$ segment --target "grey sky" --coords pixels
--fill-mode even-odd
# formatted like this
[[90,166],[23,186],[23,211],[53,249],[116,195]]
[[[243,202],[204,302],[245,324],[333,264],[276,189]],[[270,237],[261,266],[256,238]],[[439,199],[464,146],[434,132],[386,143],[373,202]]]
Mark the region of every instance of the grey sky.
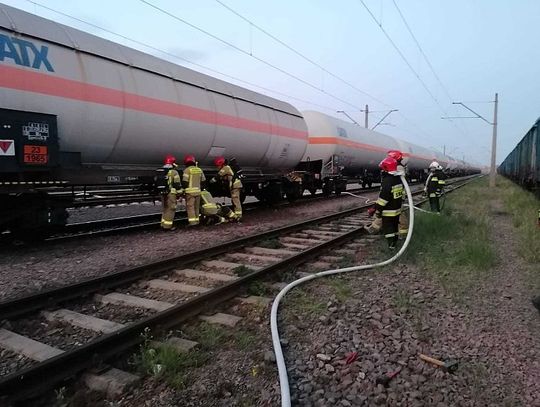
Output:
[[[442,121],[443,110],[451,116],[469,116],[468,112],[453,105],[426,63],[405,26],[392,0],[363,0],[366,5],[402,52],[432,94],[433,99],[396,51],[359,0],[324,1],[320,0],[275,0],[271,1],[225,0],[221,1],[342,79],[382,101],[383,105],[330,76],[269,38],[213,0],[147,0],[325,91],[320,92],[154,9],[138,0],[71,0],[35,0],[52,8],[189,60],[262,87],[298,98],[293,99],[239,82],[139,45],[50,11],[24,0],[3,0],[7,4],[153,54],[188,67],[290,102],[301,110],[318,110],[340,117],[336,110],[344,110],[363,125],[363,114],[358,111],[367,103],[375,111],[398,109],[377,130],[416,143],[441,150],[446,144],[446,152],[457,157],[484,164],[488,163],[492,127],[481,120]],[[498,162],[502,161],[540,115],[540,94],[538,38],[538,19],[540,15],[540,0],[395,0],[440,79],[453,100],[465,102],[491,121],[493,117],[493,103],[475,103],[493,100],[495,91],[500,94]],[[380,112],[369,117],[372,125],[385,114]]]

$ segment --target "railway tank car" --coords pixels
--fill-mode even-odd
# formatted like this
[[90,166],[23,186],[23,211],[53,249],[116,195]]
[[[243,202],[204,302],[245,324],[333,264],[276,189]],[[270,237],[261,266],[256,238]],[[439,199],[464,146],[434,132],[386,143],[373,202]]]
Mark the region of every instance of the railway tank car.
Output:
[[438,152],[350,123],[316,111],[306,111],[302,112],[308,128],[309,142],[303,161],[308,161],[313,158],[322,159],[325,164],[325,169],[330,172],[339,170],[342,174],[361,178],[364,185],[370,185],[378,176],[379,170],[378,165],[384,155],[390,150],[401,150],[407,159],[408,174],[410,178],[420,180],[424,178],[426,169],[433,160],[437,160],[441,165],[449,170],[454,170],[457,161]]
[[539,199],[540,197],[540,117],[512,151],[498,167],[498,172],[502,175],[510,179],[525,188],[534,192]]

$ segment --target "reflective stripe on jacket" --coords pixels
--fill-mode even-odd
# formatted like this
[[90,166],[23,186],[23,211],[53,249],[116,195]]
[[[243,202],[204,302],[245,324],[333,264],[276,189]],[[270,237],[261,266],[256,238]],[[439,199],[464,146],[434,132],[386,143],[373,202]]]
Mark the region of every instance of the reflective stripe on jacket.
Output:
[[200,195],[201,191],[201,182],[204,182],[206,180],[203,172],[199,167],[195,166],[190,166],[184,169],[183,174],[182,180],[184,184],[184,192],[187,194],[196,196]]
[[240,179],[236,178],[234,173],[229,165],[224,165],[218,172],[218,176],[226,180],[230,189],[237,189],[242,188],[242,184]]
[[202,203],[201,208],[201,213],[206,216],[216,215],[218,213],[218,209],[219,209],[218,205],[214,200],[212,196],[208,191],[202,189],[201,194],[201,199]]
[[404,190],[403,185],[399,176],[395,176],[384,172],[381,178],[381,189],[376,204],[376,210],[382,214],[382,216],[398,216],[401,212],[401,208]]
[[167,176],[167,184],[169,192],[174,194],[182,192],[180,176],[177,170],[175,169],[170,169],[167,173],[166,178]]
[[442,194],[445,183],[445,179],[446,177],[442,170],[436,170],[429,175],[427,180],[425,189],[430,197],[439,196]]

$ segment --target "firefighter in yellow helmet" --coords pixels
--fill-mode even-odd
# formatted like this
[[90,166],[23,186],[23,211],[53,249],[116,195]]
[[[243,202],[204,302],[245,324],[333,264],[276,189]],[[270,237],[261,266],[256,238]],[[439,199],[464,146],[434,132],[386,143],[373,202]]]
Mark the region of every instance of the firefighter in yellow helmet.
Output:
[[158,189],[160,190],[162,199],[162,209],[161,228],[164,230],[175,230],[174,223],[173,225],[177,204],[177,195],[181,194],[182,192],[180,176],[177,170],[176,160],[174,156],[170,155],[167,155],[163,167],[159,171],[160,173],[157,180]]
[[238,175],[234,173],[232,169],[227,163],[224,157],[217,157],[214,161],[214,163],[218,169],[218,173],[217,175],[224,183],[229,190],[232,203],[234,216],[236,217],[236,220],[240,220],[242,216],[242,210],[241,201],[240,197],[242,188],[242,183]]
[[194,156],[189,154],[185,156],[184,163],[186,167],[183,172],[182,179],[182,185],[183,185],[186,203],[186,209],[188,216],[188,225],[191,226],[199,225],[199,213],[201,189],[203,187],[206,180],[203,172],[196,164],[196,160]]

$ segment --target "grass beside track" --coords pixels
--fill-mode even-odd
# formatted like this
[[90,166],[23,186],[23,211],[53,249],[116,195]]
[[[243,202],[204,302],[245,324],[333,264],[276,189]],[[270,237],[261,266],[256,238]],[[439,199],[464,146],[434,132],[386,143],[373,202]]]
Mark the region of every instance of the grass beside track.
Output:
[[444,287],[446,291],[457,299],[471,295],[488,270],[495,265],[497,260],[495,251],[489,240],[489,210],[490,198],[494,192],[490,191],[487,185],[487,179],[479,179],[447,196],[443,210],[440,216],[416,211],[413,237],[403,259],[407,263],[415,264],[430,277],[434,278]]
[[506,178],[500,177],[498,179],[497,192],[503,201],[505,209],[511,214],[514,226],[519,237],[519,253],[525,261],[532,264],[540,262],[540,228],[537,223],[538,211],[540,208],[540,201],[535,195],[530,192],[526,191]]

